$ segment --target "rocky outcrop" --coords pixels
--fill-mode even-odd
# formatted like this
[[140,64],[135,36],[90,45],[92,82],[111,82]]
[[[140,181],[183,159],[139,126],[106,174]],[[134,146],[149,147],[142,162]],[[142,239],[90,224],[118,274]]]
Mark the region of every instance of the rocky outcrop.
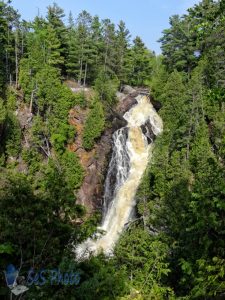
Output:
[[149,144],[151,143],[155,140],[155,136],[152,129],[152,126],[149,120],[143,125],[141,125],[141,129],[143,133],[146,137]]
[[126,94],[127,95],[134,93],[136,90],[130,86],[128,85],[124,85],[122,88],[122,93]]
[[88,111],[87,109],[83,109],[77,106],[70,111],[69,120],[70,124],[74,126],[76,130],[75,142],[69,146],[70,150],[75,152],[78,156],[81,164],[85,172],[85,176],[82,185],[77,194],[77,199],[76,203],[84,205],[89,213],[101,207],[101,196],[103,192],[104,178],[103,174],[107,168],[108,156],[110,152],[111,148],[111,137],[113,132],[112,128],[106,129],[100,139],[95,146],[91,151],[87,151],[83,148],[82,143],[82,138],[83,130]]
[[85,206],[88,212],[101,208],[102,204],[102,196],[104,192],[104,182],[108,164],[109,159],[109,155],[111,151],[112,145],[111,146],[112,129],[107,129],[102,136],[100,140],[96,145],[92,152],[91,159],[85,168],[86,174],[82,185],[78,193],[77,198],[77,203],[81,204]]
[[29,127],[31,127],[32,123],[33,115],[31,111],[30,113],[30,109],[27,106],[23,105],[17,109],[15,113],[19,122],[20,126],[22,130],[27,129]]
[[126,94],[120,92],[116,92],[116,96],[119,101],[123,101],[126,97],[128,95],[124,95]]
[[137,95],[137,93],[135,92],[127,96],[122,100],[124,101],[120,101],[117,106],[116,108],[116,112],[120,113],[122,115],[130,109],[133,105],[137,104],[137,100],[135,98]]
[[154,98],[150,96],[150,99],[153,106],[157,112],[161,109],[162,105],[159,101],[155,100]]

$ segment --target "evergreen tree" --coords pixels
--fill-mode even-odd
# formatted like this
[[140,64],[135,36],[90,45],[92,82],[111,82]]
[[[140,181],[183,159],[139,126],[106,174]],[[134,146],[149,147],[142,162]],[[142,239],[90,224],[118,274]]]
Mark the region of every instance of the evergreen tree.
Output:
[[196,57],[195,53],[198,49],[195,32],[193,31],[192,26],[191,19],[187,17],[185,19],[181,19],[178,15],[174,15],[174,16],[170,18],[170,29],[163,30],[163,37],[159,40],[162,44],[162,52],[165,58],[165,64],[170,71],[176,68],[179,71],[185,71],[190,75],[191,70],[196,66],[197,57]]
[[124,22],[122,21],[121,20],[118,26],[118,29],[116,33],[117,37],[116,38],[116,46],[117,52],[115,74],[116,72],[117,76],[121,83],[123,83],[127,81],[127,69],[126,62],[129,44],[130,35],[129,31],[126,27]]
[[129,69],[129,75],[128,79],[129,81],[132,85],[141,86],[145,85],[150,78],[151,76],[151,63],[153,58],[153,54],[146,48],[140,37],[136,37],[133,42],[133,45],[130,51],[128,61],[127,61]]
[[104,72],[106,72],[110,74],[114,73],[114,72],[116,65],[116,53],[115,44],[116,40],[115,25],[108,19],[106,19],[102,21],[103,31],[103,35],[104,47],[102,59],[103,63],[103,68]]
[[60,69],[61,65],[63,65],[64,61],[64,59],[62,55],[61,56],[61,51],[60,46],[61,48],[60,41],[57,37],[56,32],[51,25],[48,25],[46,29],[47,30],[46,41],[46,63],[51,66],[56,67]]
[[[53,5],[48,7],[47,19],[49,23],[50,27],[49,26],[50,32],[50,38],[52,38],[52,44],[50,47],[52,46],[56,50],[57,49],[60,54],[61,55],[57,54],[57,58],[60,68],[61,69],[63,74],[65,73],[65,68],[63,63],[67,55],[66,31],[66,27],[63,21],[64,16],[65,18],[64,10],[61,8],[55,3],[53,3]],[[59,57],[60,56],[63,58],[59,59]],[[54,37],[52,36],[55,35]]]

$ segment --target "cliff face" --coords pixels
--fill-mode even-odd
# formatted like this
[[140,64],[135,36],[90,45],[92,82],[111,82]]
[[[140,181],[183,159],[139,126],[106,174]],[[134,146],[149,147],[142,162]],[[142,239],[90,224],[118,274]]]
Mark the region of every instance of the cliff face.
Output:
[[121,92],[118,96],[119,101],[117,107],[113,110],[111,110],[108,120],[112,125],[110,128],[106,128],[101,137],[97,142],[91,151],[86,151],[82,146],[82,134],[85,122],[87,111],[80,108],[81,107],[76,107],[70,111],[70,124],[75,127],[77,132],[75,142],[69,147],[72,151],[76,152],[85,171],[85,177],[82,185],[79,191],[78,191],[76,203],[84,205],[89,213],[102,207],[102,202],[104,190],[104,183],[110,158],[112,147],[112,134],[118,129],[126,125],[126,122],[123,118],[123,114],[130,109],[133,105],[137,103],[136,98],[137,92],[132,89],[132,93],[122,94]]

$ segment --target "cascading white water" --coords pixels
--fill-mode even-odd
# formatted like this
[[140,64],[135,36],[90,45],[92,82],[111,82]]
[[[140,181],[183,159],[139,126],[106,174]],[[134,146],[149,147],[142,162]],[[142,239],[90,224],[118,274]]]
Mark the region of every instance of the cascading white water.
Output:
[[98,228],[105,233],[95,235],[96,239],[89,238],[75,248],[75,252],[77,260],[87,259],[91,255],[96,255],[102,251],[107,255],[111,255],[113,251],[114,246],[118,239],[125,225],[129,220],[132,211],[135,205],[135,195],[143,174],[151,157],[152,151],[153,143],[149,144],[146,137],[143,133],[141,127],[148,122],[151,124],[151,130],[155,136],[162,132],[163,126],[162,121],[150,102],[148,97],[139,95],[136,99],[138,103],[123,115],[127,122],[127,126],[114,133],[114,145],[112,158],[110,163],[105,185],[104,206],[105,212],[104,212],[102,225]]
[[127,178],[129,172],[130,166],[130,160],[128,150],[126,143],[128,135],[128,128],[124,127],[116,131],[113,135],[113,148],[112,157],[110,162],[106,179],[105,184],[105,188],[103,202],[103,220],[105,219],[109,206],[114,198],[119,188],[124,182]]

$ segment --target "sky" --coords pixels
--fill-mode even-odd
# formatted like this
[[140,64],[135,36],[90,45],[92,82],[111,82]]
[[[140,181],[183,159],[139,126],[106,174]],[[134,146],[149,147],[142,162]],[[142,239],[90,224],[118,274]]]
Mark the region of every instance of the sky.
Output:
[[[192,7],[194,4],[199,3],[199,0],[54,0],[58,5],[64,9],[66,14],[65,21],[67,21],[70,10],[75,18],[83,10],[87,10],[92,15],[97,15],[102,19],[109,18],[117,25],[121,19],[124,21],[133,38],[138,35],[140,36],[148,48],[154,51],[158,54],[160,53],[160,45],[157,41],[162,35],[163,30],[169,27],[169,17],[175,14],[184,14],[187,8]],[[22,18],[26,20],[32,20],[39,12],[41,16],[46,16],[46,7],[54,2],[53,0],[13,0],[12,3],[13,7],[17,9],[21,15]]]

